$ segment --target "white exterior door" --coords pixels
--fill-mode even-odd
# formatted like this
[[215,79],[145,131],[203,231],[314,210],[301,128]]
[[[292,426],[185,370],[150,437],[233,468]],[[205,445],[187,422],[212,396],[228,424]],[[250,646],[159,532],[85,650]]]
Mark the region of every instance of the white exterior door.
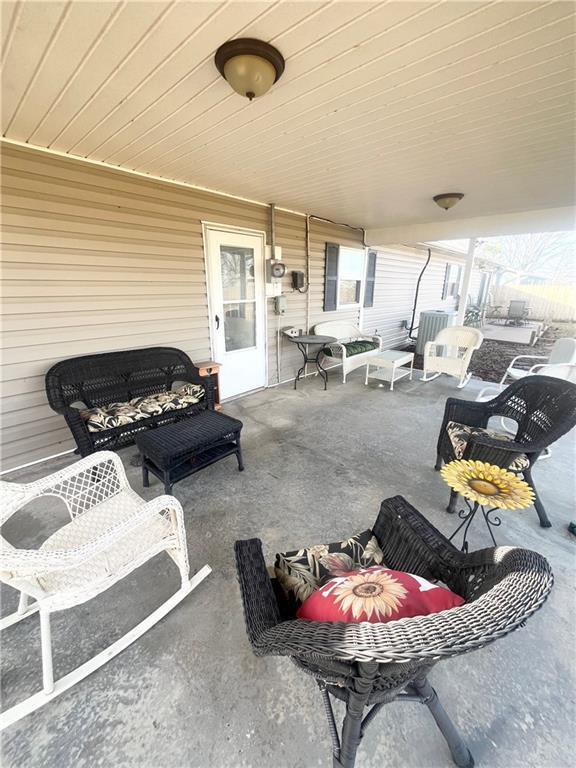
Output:
[[215,360],[222,364],[219,380],[221,400],[266,386],[266,309],[264,263],[264,234],[232,231],[206,226],[204,230],[208,275],[210,319],[214,354]]

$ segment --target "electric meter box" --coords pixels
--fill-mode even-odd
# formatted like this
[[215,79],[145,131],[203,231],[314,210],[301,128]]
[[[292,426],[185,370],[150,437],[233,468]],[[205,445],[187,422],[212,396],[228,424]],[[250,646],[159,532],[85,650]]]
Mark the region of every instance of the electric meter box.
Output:
[[265,246],[266,268],[266,298],[272,298],[280,296],[282,292],[282,277],[277,277],[273,276],[273,265],[281,264],[282,252],[282,248],[279,246],[273,246]]

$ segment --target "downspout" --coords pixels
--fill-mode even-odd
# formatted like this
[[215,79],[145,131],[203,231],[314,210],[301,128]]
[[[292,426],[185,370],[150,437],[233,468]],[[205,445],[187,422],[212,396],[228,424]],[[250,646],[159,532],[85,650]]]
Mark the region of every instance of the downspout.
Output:
[[419,275],[416,286],[410,326],[408,333],[408,337],[412,340],[416,340],[416,336],[413,336],[413,332],[418,329],[418,326],[414,326],[415,316],[416,312],[419,293],[420,285],[423,276],[428,266],[431,259],[431,250],[429,247],[427,250],[428,253],[426,261]]
[[275,234],[275,206],[274,202],[269,204],[270,214],[270,243],[272,251],[272,259],[274,256],[274,249],[276,244],[275,239],[276,241]]

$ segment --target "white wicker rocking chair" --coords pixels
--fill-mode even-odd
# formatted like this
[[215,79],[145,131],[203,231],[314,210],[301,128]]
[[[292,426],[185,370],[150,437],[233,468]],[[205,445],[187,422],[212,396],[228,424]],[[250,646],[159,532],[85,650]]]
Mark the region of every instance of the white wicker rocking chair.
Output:
[[[30,501],[45,496],[57,497],[64,502],[71,520],[53,534],[37,549],[17,549],[0,536],[0,580],[21,592],[17,612],[0,620],[0,631],[39,611],[40,615],[43,689],[7,710],[0,717],[0,730],[42,706],[93,672],[139,638],[191,592],[212,570],[205,565],[193,578],[189,579],[189,565],[182,507],[175,497],[163,495],[147,503],[130,488],[120,457],[111,452],[99,452],[85,458],[59,472],[30,484],[0,482],[0,526]],[[181,584],[179,590],[139,624],[99,654],[55,682],[53,674],[50,623],[50,613],[83,603],[107,589],[164,549],[172,558],[180,570]]]
[[469,381],[472,375],[468,371],[473,352],[480,347],[484,339],[483,335],[478,329],[467,326],[450,326],[439,332],[434,341],[430,341],[425,344],[423,360],[424,375],[421,381],[431,381],[443,373],[459,378],[458,388],[463,388]]

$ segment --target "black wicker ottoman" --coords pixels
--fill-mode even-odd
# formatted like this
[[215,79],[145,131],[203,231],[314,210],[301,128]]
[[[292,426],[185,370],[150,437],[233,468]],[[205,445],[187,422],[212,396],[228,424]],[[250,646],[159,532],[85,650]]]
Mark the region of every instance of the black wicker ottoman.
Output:
[[237,458],[239,471],[244,470],[240,444],[240,435],[243,425],[241,421],[215,411],[207,410],[192,417],[173,424],[160,427],[139,434],[136,438],[136,442],[142,456],[142,475],[144,488],[149,486],[149,471],[163,481],[165,492],[170,495],[173,484],[226,457],[235,454]]

